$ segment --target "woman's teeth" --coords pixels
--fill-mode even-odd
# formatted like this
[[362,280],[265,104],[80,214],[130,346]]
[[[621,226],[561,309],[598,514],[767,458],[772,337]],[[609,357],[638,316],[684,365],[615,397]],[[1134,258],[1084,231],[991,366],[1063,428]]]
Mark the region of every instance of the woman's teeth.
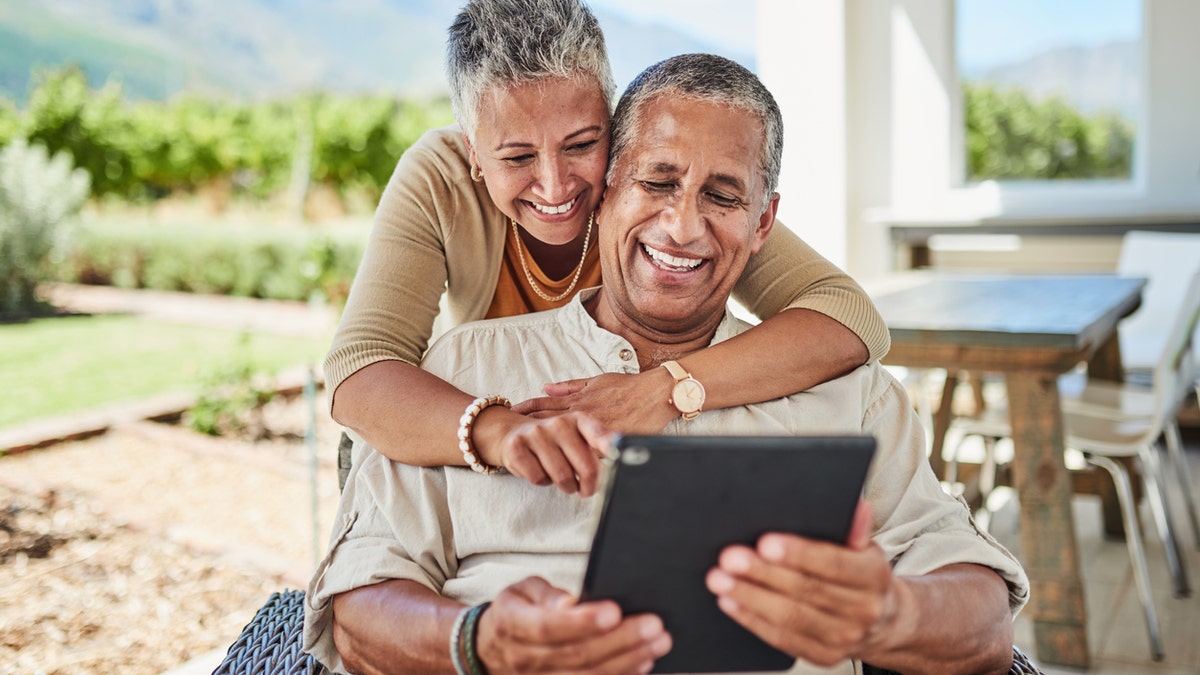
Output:
[[687,271],[695,268],[700,265],[703,261],[702,259],[695,259],[676,257],[642,244],[643,249],[647,254],[659,267],[673,271]]
[[557,206],[545,206],[531,202],[530,203],[535,209],[542,213],[549,215],[555,215],[568,212],[574,205],[576,200],[572,198],[572,200],[564,204]]

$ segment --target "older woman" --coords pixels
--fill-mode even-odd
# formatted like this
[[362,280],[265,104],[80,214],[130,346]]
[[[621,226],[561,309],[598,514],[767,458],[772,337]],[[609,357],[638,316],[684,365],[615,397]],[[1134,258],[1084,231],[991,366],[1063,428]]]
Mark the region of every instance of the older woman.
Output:
[[[417,366],[436,329],[470,320],[517,315],[564,305],[581,289],[600,284],[594,213],[603,195],[610,140],[611,102],[615,89],[599,22],[580,0],[470,0],[449,29],[446,63],[458,127],[430,131],[402,156],[378,208],[372,233],[324,368],[334,418],[387,457],[409,464],[502,467],[531,481],[585,494],[594,492],[598,461],[594,438],[565,443],[542,432],[529,418],[569,411],[587,412],[609,430],[655,432],[676,417],[768,400],[811,387],[883,355],[889,346],[886,327],[867,296],[851,279],[784,228],[778,226],[742,276],[734,296],[764,321],[741,336],[678,360],[678,369],[655,368],[635,375],[609,374],[583,381],[546,384],[549,397],[523,402],[512,409],[475,400],[475,392],[462,392]],[[667,246],[642,251],[654,264],[681,276],[706,273],[706,261]],[[469,443],[457,437],[465,409],[472,420]],[[678,217],[701,218],[695,209],[683,205]],[[614,364],[634,357],[617,353]]]

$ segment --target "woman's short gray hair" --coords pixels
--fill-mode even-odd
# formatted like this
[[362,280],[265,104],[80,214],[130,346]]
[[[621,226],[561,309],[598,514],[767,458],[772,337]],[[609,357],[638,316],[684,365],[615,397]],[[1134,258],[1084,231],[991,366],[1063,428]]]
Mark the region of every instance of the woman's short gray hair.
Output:
[[773,96],[753,73],[736,62],[712,54],[685,54],[664,60],[644,70],[626,89],[617,105],[614,115],[608,181],[612,183],[614,170],[621,156],[641,133],[642,110],[658,96],[669,95],[698,100],[745,110],[759,119],[764,130],[764,141],[758,165],[765,183],[767,199],[776,191],[782,158],[783,138],[782,116]]
[[591,78],[596,81],[609,108],[614,97],[615,85],[600,24],[588,7],[579,0],[470,0],[460,11],[448,30],[445,65],[450,88],[454,114],[461,128],[473,140],[477,125],[480,99],[489,89],[530,82],[553,77],[574,79]]

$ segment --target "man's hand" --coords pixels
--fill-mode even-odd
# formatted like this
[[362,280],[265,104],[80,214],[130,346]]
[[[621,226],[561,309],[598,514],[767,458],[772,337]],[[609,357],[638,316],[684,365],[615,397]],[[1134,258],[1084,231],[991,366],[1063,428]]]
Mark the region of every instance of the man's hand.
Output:
[[617,605],[610,601],[579,603],[576,598],[536,577],[531,577],[503,590],[480,617],[477,640],[477,651],[487,671],[494,674],[506,673],[569,672],[648,673],[654,661],[670,651],[671,639],[658,616],[646,614],[624,618]]
[[625,433],[659,433],[673,419],[680,415],[668,402],[673,381],[668,372],[661,368],[652,368],[645,372],[634,374],[609,373],[588,378],[548,384],[543,388],[547,396],[528,400],[517,405],[513,409],[524,414],[540,417],[568,412],[584,412],[597,419],[608,428]]
[[717,566],[710,571],[705,582],[723,611],[743,626],[782,651],[820,666],[830,666],[849,658],[860,658],[880,648],[892,629],[903,592],[880,548],[870,541],[871,513],[865,502],[860,502],[847,546],[809,540],[792,535],[773,533],[762,536],[754,550],[745,546],[731,546],[722,551]]
[[481,446],[481,437],[490,438],[486,447],[479,447],[485,462],[500,466],[536,485],[554,485],[567,494],[578,493],[585,498],[595,494],[601,473],[601,458],[606,455],[612,442],[612,434],[598,421],[584,413],[570,413],[544,418],[534,418],[516,414],[497,406],[482,411],[476,427],[476,446]]

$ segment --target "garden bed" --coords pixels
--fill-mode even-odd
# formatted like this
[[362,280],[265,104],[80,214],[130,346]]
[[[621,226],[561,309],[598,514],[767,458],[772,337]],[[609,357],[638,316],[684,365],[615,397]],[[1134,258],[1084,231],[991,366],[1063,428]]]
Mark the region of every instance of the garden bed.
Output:
[[304,586],[318,548],[323,548],[337,500],[335,453],[338,429],[317,400],[316,528],[310,453],[303,439],[311,410],[302,396],[273,400],[264,417],[271,431],[267,440],[207,437],[174,425],[145,422],[122,426],[95,438],[0,458],[0,627],[0,673],[159,673],[194,658],[227,648],[273,591]]

